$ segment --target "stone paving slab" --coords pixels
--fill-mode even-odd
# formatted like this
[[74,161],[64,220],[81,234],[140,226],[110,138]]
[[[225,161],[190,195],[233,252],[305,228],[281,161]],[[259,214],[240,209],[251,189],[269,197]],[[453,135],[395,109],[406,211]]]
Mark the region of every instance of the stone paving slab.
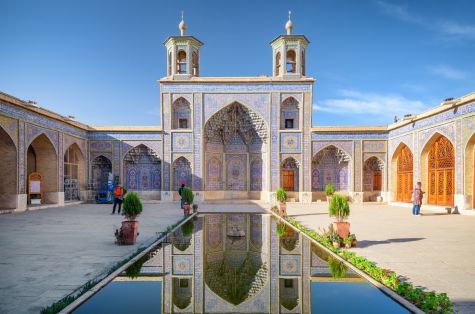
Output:
[[[475,313],[475,252],[472,239],[475,228],[475,217],[463,215],[437,215],[427,211],[425,216],[417,217],[412,216],[410,208],[386,205],[359,205],[353,204],[351,208],[351,213],[349,221],[351,225],[351,232],[356,234],[358,241],[358,248],[351,249],[358,254],[366,257],[382,266],[393,270],[409,279],[415,285],[439,292],[446,292],[455,303],[457,309],[461,313]],[[322,202],[309,205],[288,203],[287,213],[306,226],[315,230],[319,228],[327,228],[333,219],[329,217],[327,212],[328,204]]]
[[114,226],[119,226],[123,218],[120,214],[111,215],[111,205],[84,204],[53,208],[0,216],[0,313],[39,313],[41,309],[60,299],[135,251],[138,247],[146,245],[154,239],[157,232],[165,231],[167,226],[175,223],[182,218],[183,212],[179,208],[178,203],[162,203],[158,204],[144,204],[144,212],[139,218],[139,231],[138,244],[131,246],[119,246],[114,243]]

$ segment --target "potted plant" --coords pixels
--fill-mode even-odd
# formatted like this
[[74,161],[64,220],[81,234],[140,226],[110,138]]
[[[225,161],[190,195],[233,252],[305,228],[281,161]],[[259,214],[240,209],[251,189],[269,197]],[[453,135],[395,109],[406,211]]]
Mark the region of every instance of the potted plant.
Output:
[[351,246],[354,247],[356,247],[357,243],[357,240],[355,234],[350,234],[350,236],[352,240]]
[[122,222],[121,230],[124,244],[135,244],[137,238],[138,232],[138,222],[136,219],[141,213],[143,209],[142,204],[137,194],[131,191],[125,198],[123,202],[123,206],[122,213],[126,220]]
[[286,216],[286,205],[287,195],[286,191],[282,188],[281,187],[277,189],[276,193],[276,197],[279,202],[279,214],[282,216]]
[[194,213],[198,212],[198,204],[193,204],[192,209],[193,209],[193,213]]
[[185,216],[189,215],[191,207],[191,203],[192,205],[193,203],[194,196],[190,188],[186,187],[184,187],[181,196],[184,202],[184,216]]
[[182,229],[182,233],[184,237],[188,237],[192,236],[194,229],[194,224],[192,220],[188,220],[184,225],[183,223]]
[[343,242],[346,248],[350,248],[352,247],[353,239],[352,235],[349,236],[344,238],[343,237]]
[[278,214],[279,208],[278,210],[278,206],[275,205],[271,207],[271,211],[272,211],[277,214]]
[[325,185],[325,193],[327,200],[328,203],[330,203],[332,199],[333,195],[335,192],[335,188],[333,184],[329,183]]
[[329,207],[329,215],[336,218],[336,222],[333,222],[334,228],[338,232],[339,237],[343,238],[348,237],[350,228],[350,223],[345,221],[348,217],[350,213],[349,205],[345,197],[335,194],[332,198]]

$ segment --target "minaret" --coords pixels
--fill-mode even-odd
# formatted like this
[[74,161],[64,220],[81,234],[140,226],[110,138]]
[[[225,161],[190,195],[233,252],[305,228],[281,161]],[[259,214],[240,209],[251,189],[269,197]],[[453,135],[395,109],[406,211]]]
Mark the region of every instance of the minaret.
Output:
[[168,64],[167,76],[174,80],[180,80],[189,79],[195,76],[199,76],[199,71],[200,49],[203,43],[194,37],[185,35],[187,28],[184,18],[184,14],[182,11],[181,20],[178,26],[180,32],[180,36],[171,36],[166,39],[164,43],[167,50],[167,66]]
[[309,42],[307,38],[303,35],[293,35],[293,24],[291,20],[291,11],[289,11],[287,23],[285,25],[286,35],[280,35],[271,42],[273,53],[273,76],[277,78],[288,79],[297,79],[305,75],[305,61],[306,49]]

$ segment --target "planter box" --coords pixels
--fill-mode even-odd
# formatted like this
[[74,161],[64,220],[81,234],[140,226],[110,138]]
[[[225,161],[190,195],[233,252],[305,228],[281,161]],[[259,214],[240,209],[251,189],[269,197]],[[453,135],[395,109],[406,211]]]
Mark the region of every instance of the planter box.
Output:
[[134,220],[135,221],[123,221],[122,224],[122,228],[123,244],[130,245],[132,245],[136,243],[136,241],[138,233],[138,221]]

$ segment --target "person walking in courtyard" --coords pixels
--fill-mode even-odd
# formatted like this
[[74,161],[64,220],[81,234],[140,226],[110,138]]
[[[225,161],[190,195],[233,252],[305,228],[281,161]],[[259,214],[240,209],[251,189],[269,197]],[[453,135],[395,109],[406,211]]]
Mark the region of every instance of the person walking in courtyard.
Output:
[[[185,184],[182,180],[181,185],[182,186],[178,189],[178,193],[180,196],[181,197],[183,189],[185,188]],[[180,200],[181,204],[180,202],[181,205],[180,206],[181,209],[184,209],[184,201],[182,197]]]
[[114,202],[112,214],[114,214],[116,209],[117,203],[118,205],[118,213],[119,215],[121,211],[121,207],[123,200],[124,191],[119,182],[114,189]]
[[420,216],[420,210],[422,202],[424,192],[421,189],[421,182],[417,182],[417,183],[412,193],[413,207],[412,212],[414,216]]

